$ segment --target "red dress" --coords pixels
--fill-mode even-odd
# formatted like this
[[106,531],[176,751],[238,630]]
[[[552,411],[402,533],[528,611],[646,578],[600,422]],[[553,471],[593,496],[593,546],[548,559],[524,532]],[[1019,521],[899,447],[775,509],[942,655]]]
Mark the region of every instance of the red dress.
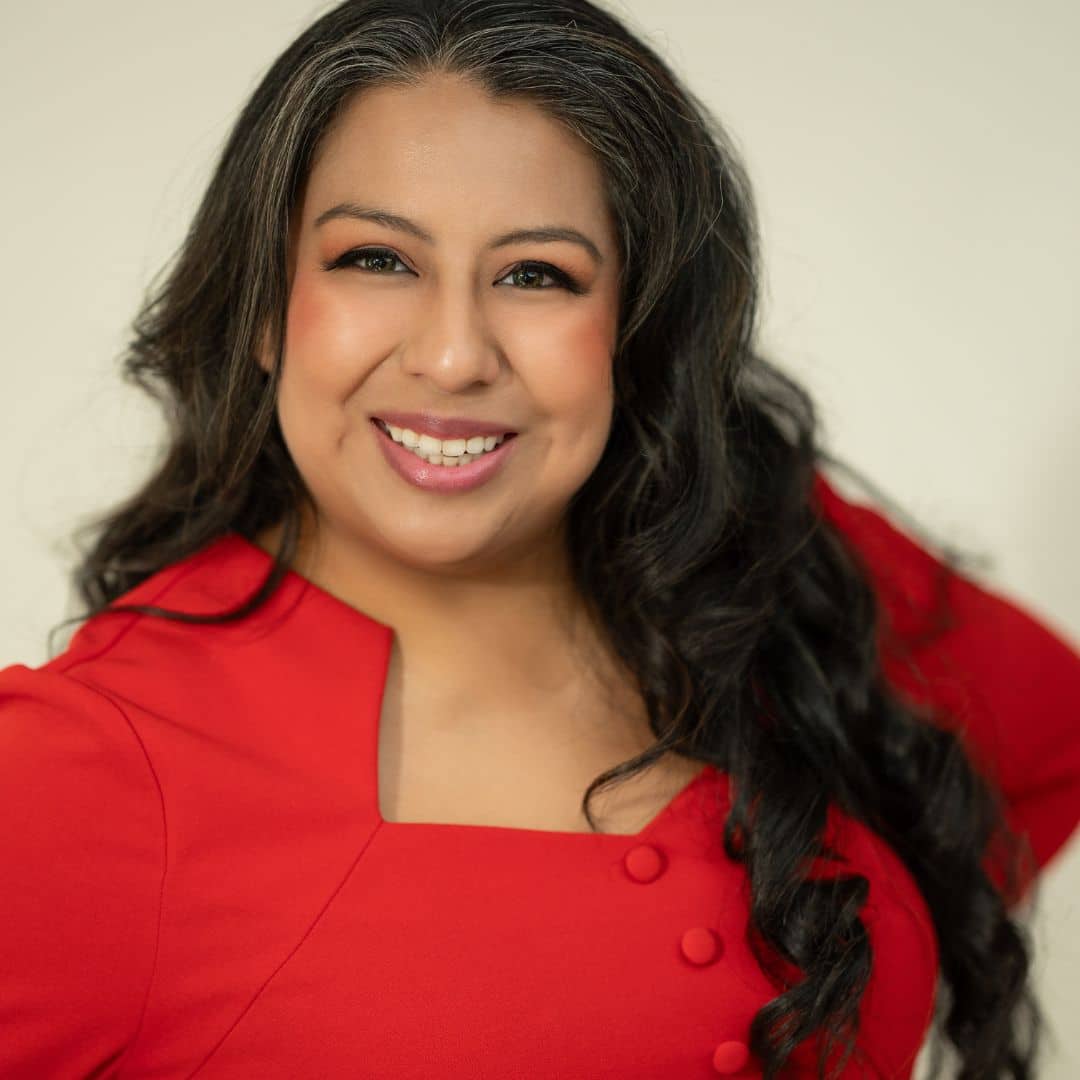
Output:
[[[84,623],[63,654],[35,670],[16,664],[0,671],[0,1072],[5,1080],[96,1078],[375,1078],[379,1080],[679,1080],[761,1076],[747,1045],[749,1023],[774,993],[746,945],[745,877],[719,845],[728,779],[708,766],[636,836],[448,824],[389,823],[379,817],[377,791],[378,717],[393,631],[292,573],[265,608],[237,624],[213,627],[111,612]],[[1080,655],[1016,605],[962,578],[950,597],[961,623],[919,660],[939,700],[960,709],[973,751],[1000,776],[1014,823],[1028,834],[1040,866],[1064,844],[1080,817]],[[858,1051],[845,1077],[908,1077],[931,1018],[939,958],[929,912],[899,858],[868,830],[835,814],[833,822],[853,865],[871,881],[864,910],[874,955]],[[124,599],[207,613],[232,605],[265,574],[270,557],[235,533],[145,580]],[[867,557],[898,628],[915,626],[936,562],[875,511],[846,502],[820,480],[822,507]]]

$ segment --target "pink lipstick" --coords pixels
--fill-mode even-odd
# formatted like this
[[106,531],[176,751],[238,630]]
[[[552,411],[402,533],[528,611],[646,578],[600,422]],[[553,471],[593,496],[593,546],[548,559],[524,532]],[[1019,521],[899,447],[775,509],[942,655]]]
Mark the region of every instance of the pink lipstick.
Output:
[[[513,452],[516,436],[511,433],[494,449],[463,465],[446,466],[431,463],[394,440],[377,419],[371,421],[379,447],[390,466],[407,482],[422,490],[441,493],[457,493],[471,491],[497,475]],[[473,435],[485,434],[474,426],[468,432]],[[441,437],[447,438],[454,434],[448,432]]]

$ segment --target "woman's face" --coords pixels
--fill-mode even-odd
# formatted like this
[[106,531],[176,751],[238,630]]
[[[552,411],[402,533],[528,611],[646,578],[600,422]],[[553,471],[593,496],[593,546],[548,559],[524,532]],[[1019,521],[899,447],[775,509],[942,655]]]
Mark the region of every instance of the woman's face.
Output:
[[[287,446],[317,508],[320,540],[335,545],[374,547],[412,566],[435,570],[474,570],[555,550],[567,502],[592,472],[608,439],[613,405],[612,364],[618,326],[618,250],[598,167],[586,145],[533,105],[495,101],[469,81],[441,74],[413,87],[379,87],[355,97],[327,138],[304,187],[291,254],[291,284],[278,414]],[[468,460],[468,465],[433,464],[382,431],[378,419],[397,413],[429,414],[394,427],[441,439],[415,449]],[[522,230],[562,231],[562,236],[506,237]],[[487,456],[491,432],[514,432]],[[464,421],[464,430],[446,431],[440,421]]]

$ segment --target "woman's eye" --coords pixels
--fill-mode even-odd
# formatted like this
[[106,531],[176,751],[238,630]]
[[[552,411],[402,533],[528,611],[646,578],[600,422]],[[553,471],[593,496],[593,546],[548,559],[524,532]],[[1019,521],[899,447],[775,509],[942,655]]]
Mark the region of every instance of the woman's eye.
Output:
[[[577,291],[575,282],[567,274],[547,264],[534,262],[524,262],[513,268],[501,281],[505,281],[509,278],[513,278],[518,286],[527,290],[537,291],[554,287],[566,288],[571,291]],[[543,285],[539,282],[545,277],[553,279],[554,284]]]
[[370,248],[359,250],[350,250],[331,263],[327,268],[334,269],[344,266],[353,266],[371,273],[382,274],[387,272],[380,268],[388,265],[392,268],[395,263],[402,265],[407,272],[408,269],[396,254],[388,249]]
[[[529,261],[517,264],[497,285],[510,280],[519,290],[540,291],[556,287],[575,293],[583,291],[571,276],[549,264]],[[392,250],[380,248],[351,249],[337,258],[323,264],[324,269],[355,268],[370,273],[385,276],[402,271],[393,270],[396,264],[408,273],[412,272]],[[544,284],[544,279],[550,279],[551,284]]]

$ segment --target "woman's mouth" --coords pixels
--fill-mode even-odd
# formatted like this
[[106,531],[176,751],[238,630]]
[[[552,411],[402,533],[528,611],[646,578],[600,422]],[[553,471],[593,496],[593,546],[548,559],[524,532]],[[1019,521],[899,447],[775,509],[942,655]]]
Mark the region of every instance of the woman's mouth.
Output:
[[393,426],[376,417],[373,421],[396,443],[430,464],[446,467],[462,467],[494,451],[504,440],[514,437],[516,433],[441,440],[425,434],[418,434],[410,429]]
[[496,436],[478,436],[441,440],[406,429],[393,427],[374,416],[372,422],[380,449],[393,470],[412,486],[426,491],[452,493],[466,492],[480,486],[499,473],[516,446],[517,434],[512,432]]

